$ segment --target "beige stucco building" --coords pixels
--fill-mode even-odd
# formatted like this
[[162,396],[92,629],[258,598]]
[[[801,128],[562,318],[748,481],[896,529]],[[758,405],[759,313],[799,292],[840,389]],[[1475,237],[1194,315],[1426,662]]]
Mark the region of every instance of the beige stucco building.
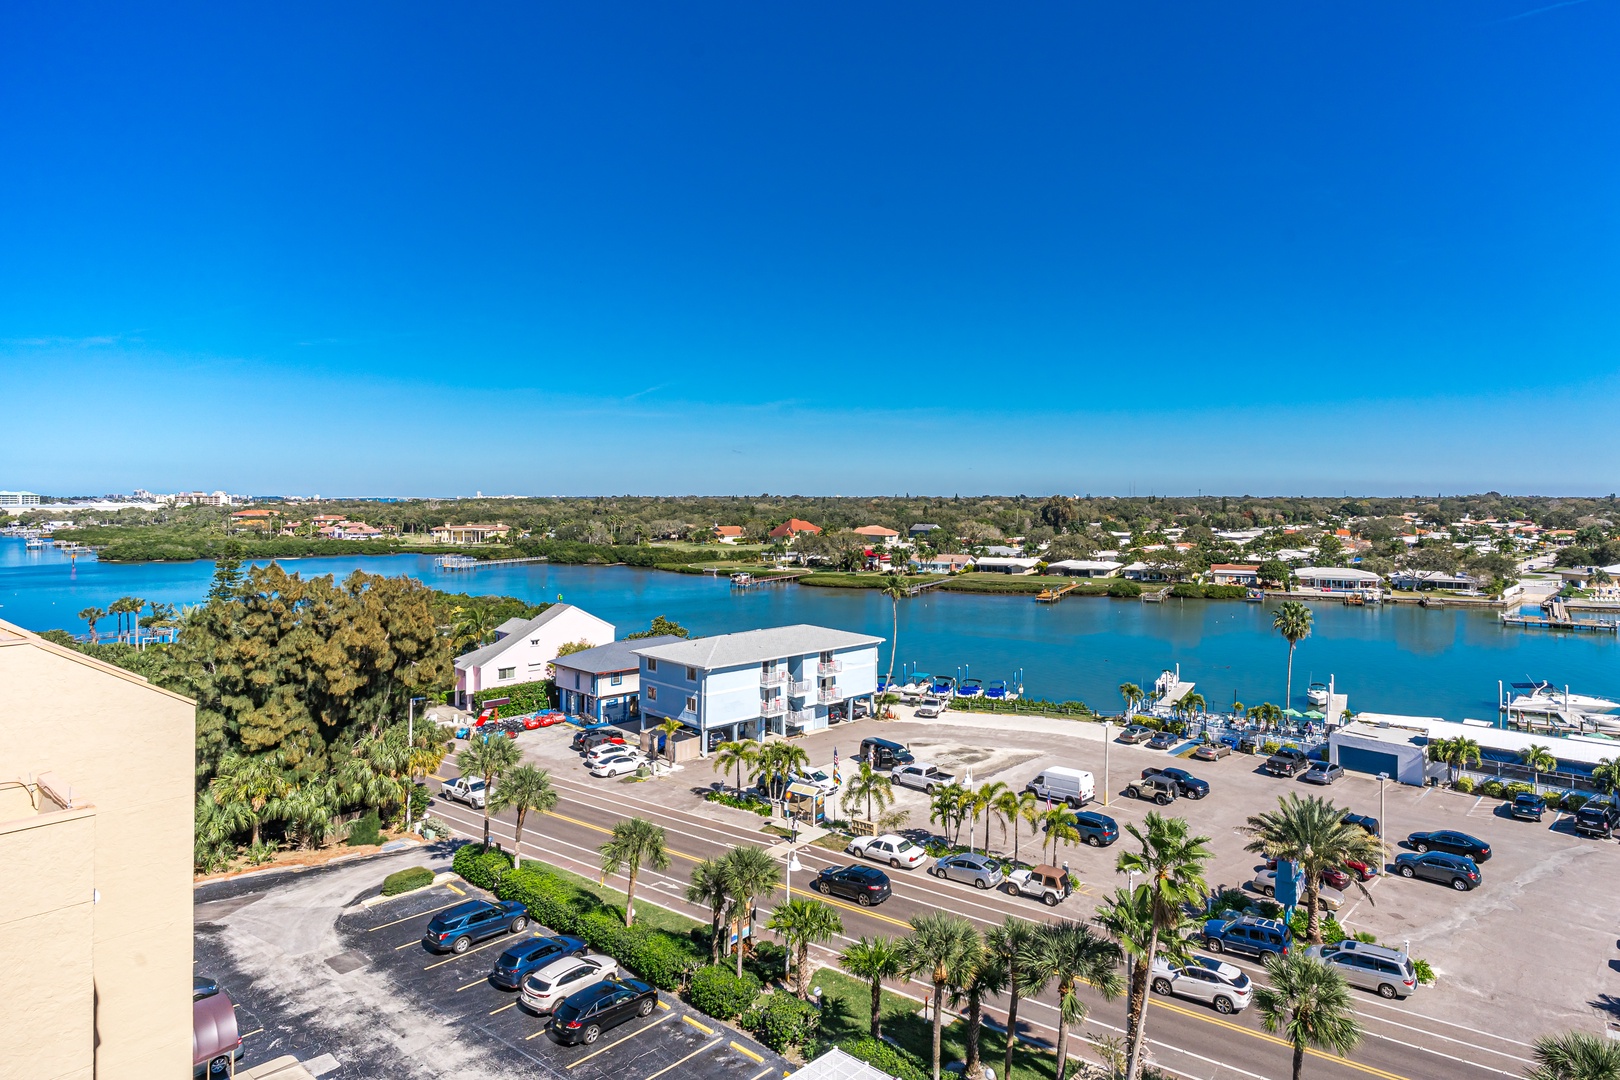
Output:
[[156,1080],[191,1075],[192,855],[194,771],[194,710],[191,700],[0,621],[0,871],[0,968],[11,975],[0,1030],[0,1073],[37,1080]]

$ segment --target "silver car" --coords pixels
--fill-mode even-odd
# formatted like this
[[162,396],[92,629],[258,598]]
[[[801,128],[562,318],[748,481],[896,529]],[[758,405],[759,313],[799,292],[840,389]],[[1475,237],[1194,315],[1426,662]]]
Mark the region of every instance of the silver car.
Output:
[[1348,939],[1336,944],[1312,946],[1306,950],[1306,955],[1323,961],[1339,972],[1350,985],[1375,992],[1387,999],[1403,999],[1416,991],[1417,981],[1414,965],[1407,953],[1381,946]]
[[[1321,909],[1332,912],[1339,911],[1344,902],[1344,894],[1339,890],[1322,884],[1318,889],[1318,904]],[[1268,898],[1274,897],[1276,892],[1276,870],[1262,869],[1248,885]],[[1303,883],[1300,889],[1300,897],[1304,895]]]
[[598,954],[565,957],[554,961],[527,976],[521,987],[519,1001],[524,1010],[541,1015],[549,1014],[563,999],[576,992],[617,974],[618,969],[613,958]]
[[930,872],[936,877],[970,884],[979,889],[996,889],[1005,879],[1005,873],[1001,863],[996,859],[980,854],[956,854],[940,858]]
[[1240,1012],[1253,1001],[1253,986],[1247,975],[1236,966],[1214,958],[1196,956],[1186,967],[1175,967],[1161,957],[1154,960],[1150,985],[1153,991],[1162,995],[1172,994],[1211,1005],[1216,1011],[1226,1014]]

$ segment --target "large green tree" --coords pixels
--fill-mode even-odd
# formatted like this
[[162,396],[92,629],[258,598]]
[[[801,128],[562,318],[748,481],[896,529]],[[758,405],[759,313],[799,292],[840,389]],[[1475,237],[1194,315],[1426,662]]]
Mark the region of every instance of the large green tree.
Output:
[[1343,868],[1349,860],[1381,865],[1385,854],[1383,842],[1356,825],[1343,822],[1344,811],[1320,796],[1301,797],[1291,792],[1278,798],[1278,810],[1249,816],[1244,829],[1252,838],[1246,849],[1274,859],[1288,859],[1298,864],[1302,874],[1301,902],[1307,913],[1307,934],[1310,944],[1322,943],[1319,903],[1321,877],[1324,871]]
[[514,865],[521,864],[521,840],[527,814],[532,811],[547,813],[553,809],[559,800],[559,794],[552,784],[549,772],[531,764],[521,764],[508,771],[487,801],[490,810],[498,814],[511,807],[515,812],[515,824],[513,854]]
[[1107,1000],[1112,1000],[1120,990],[1120,979],[1117,971],[1120,955],[1117,945],[1097,935],[1089,926],[1070,920],[1042,926],[1033,947],[1031,957],[1041,979],[1055,983],[1059,1002],[1056,1080],[1064,1080],[1068,1070],[1069,1030],[1084,1021],[1088,1009],[1078,993],[1081,984],[1089,984]]
[[1264,960],[1269,983],[1255,989],[1254,1003],[1266,1030],[1284,1036],[1292,1046],[1292,1079],[1301,1080],[1307,1049],[1327,1050],[1343,1057],[1359,1042],[1361,1031],[1346,982],[1336,969],[1300,951],[1295,951],[1286,956],[1270,955]]
[[633,924],[635,891],[641,869],[645,866],[657,870],[666,869],[670,864],[665,830],[644,819],[631,818],[615,823],[610,839],[600,847],[600,865],[604,875],[618,874],[623,868],[627,877],[625,923],[627,927]]

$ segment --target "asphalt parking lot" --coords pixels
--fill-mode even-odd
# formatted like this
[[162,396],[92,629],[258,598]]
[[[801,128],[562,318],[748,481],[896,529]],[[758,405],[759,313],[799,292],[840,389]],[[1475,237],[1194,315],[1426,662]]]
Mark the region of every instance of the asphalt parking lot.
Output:
[[[465,886],[435,886],[368,909],[346,906],[362,895],[371,895],[386,872],[430,861],[422,851],[266,880],[238,879],[197,890],[197,971],[218,977],[237,1005],[250,1065],[286,1052],[321,1062],[328,1077],[456,1076],[457,1080],[504,1077],[586,1080],[657,1080],[696,1077],[712,1080],[758,1080],[786,1074],[787,1063],[751,1039],[692,1011],[672,995],[662,994],[654,1015],[609,1029],[594,1046],[561,1047],[544,1034],[544,1021],[518,1008],[516,992],[499,990],[486,979],[495,958],[515,937],[502,934],[459,955],[430,953],[420,939],[432,912],[481,894]],[[448,852],[431,864],[442,869]],[[533,926],[523,936],[544,932]]]

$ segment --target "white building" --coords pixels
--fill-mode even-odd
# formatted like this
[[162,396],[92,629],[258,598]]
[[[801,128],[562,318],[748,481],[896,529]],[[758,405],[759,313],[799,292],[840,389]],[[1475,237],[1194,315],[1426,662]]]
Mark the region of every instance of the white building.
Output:
[[1026,575],[1035,574],[1039,560],[1035,558],[1021,557],[979,557],[975,563],[975,569],[980,572],[999,573],[1014,575]]
[[461,708],[471,708],[473,696],[479,691],[547,679],[549,667],[563,644],[583,641],[595,646],[608,644],[615,639],[614,625],[571,605],[557,603],[531,620],[511,619],[497,628],[495,641],[454,660],[456,701]]
[[1110,577],[1115,575],[1123,565],[1117,561],[1102,559],[1093,559],[1087,560],[1071,559],[1052,562],[1047,565],[1047,573],[1085,577]]
[[41,496],[37,493],[22,491],[0,491],[0,509],[9,510],[16,512],[29,507],[38,507],[41,503]]
[[1351,568],[1325,567],[1306,567],[1294,571],[1294,575],[1302,587],[1327,592],[1351,592],[1379,588],[1383,578],[1374,572]]

